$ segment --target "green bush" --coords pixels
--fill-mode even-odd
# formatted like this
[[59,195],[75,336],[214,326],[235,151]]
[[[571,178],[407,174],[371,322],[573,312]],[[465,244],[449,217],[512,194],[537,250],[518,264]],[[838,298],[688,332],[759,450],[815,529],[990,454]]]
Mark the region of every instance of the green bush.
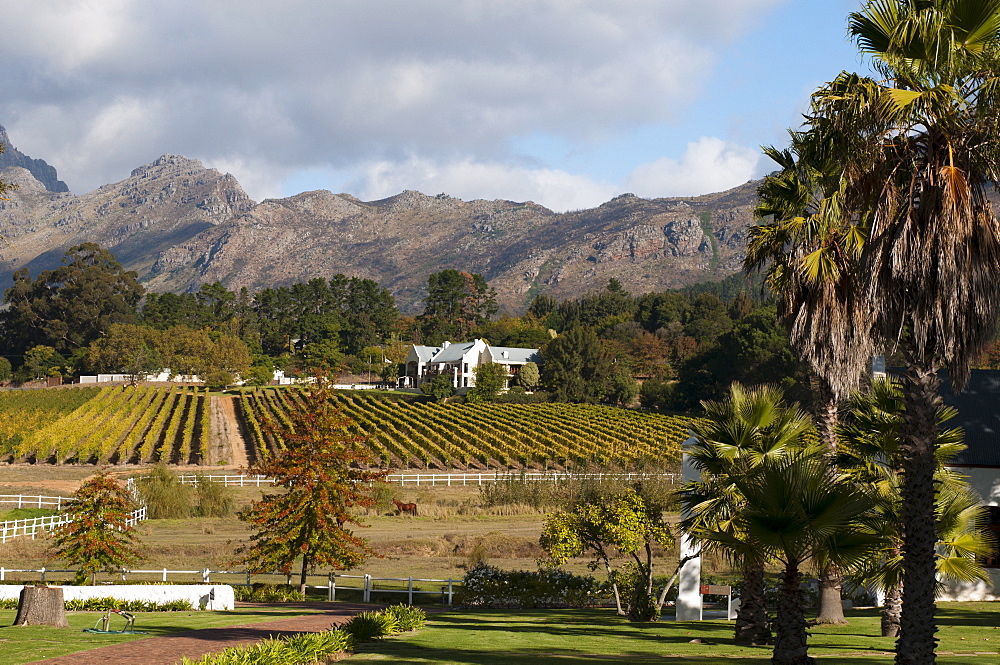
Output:
[[136,485],[143,501],[147,504],[148,518],[153,519],[165,519],[190,517],[192,513],[192,488],[181,484],[180,478],[176,472],[162,464],[153,465],[149,477],[136,479]]
[[561,607],[589,607],[603,602],[609,597],[606,588],[591,576],[578,576],[559,569],[549,568],[533,571],[506,571],[481,562],[469,570],[457,595],[458,605],[490,608],[527,609]]
[[361,612],[350,619],[343,627],[353,638],[357,642],[363,642],[375,640],[398,632],[398,625],[395,618],[384,613],[371,611]]
[[304,601],[305,597],[297,587],[281,584],[255,583],[249,587],[243,586],[233,586],[235,600],[242,602],[274,603],[289,602],[299,602]]
[[426,619],[426,614],[422,609],[403,604],[389,607],[384,610],[385,614],[394,618],[396,622],[398,632],[406,632],[422,628]]
[[[138,600],[125,600],[108,597],[80,599],[66,600],[64,604],[67,611],[105,611],[109,609],[114,609],[132,612],[177,611],[189,611],[195,609],[188,600],[169,601],[164,603]],[[17,603],[15,599],[14,605],[16,609]]]
[[228,517],[232,515],[235,509],[236,502],[234,490],[217,481],[211,480],[206,476],[198,474],[198,483],[195,489],[197,500],[195,511],[198,516],[205,517]]
[[325,662],[329,657],[354,648],[351,636],[340,627],[319,633],[306,633],[286,638],[268,639],[249,646],[232,647],[216,653],[206,655],[198,660],[182,658],[181,665],[306,665],[314,663]]

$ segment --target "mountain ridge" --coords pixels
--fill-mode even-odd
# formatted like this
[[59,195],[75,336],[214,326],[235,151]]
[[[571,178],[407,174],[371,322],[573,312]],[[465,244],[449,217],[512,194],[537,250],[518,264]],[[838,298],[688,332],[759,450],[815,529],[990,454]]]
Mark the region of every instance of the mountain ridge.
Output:
[[411,190],[370,202],[347,194],[318,190],[253,202],[235,178],[183,156],[167,154],[133,170],[129,177],[82,195],[53,191],[26,167],[13,165],[0,170],[0,178],[19,183],[9,202],[0,202],[0,233],[11,243],[0,256],[0,285],[7,286],[14,271],[27,266],[32,275],[57,264],[67,247],[91,240],[111,249],[126,268],[136,271],[148,290],[177,292],[197,289],[202,283],[220,281],[230,289],[272,287],[340,273],[377,280],[395,295],[402,312],[419,313],[428,274],[448,267],[481,273],[497,291],[502,310],[519,314],[539,292],[566,299],[601,289],[613,276],[634,293],[680,287],[696,281],[719,279],[740,269],[757,184],[750,182],[727,191],[699,196],[646,199],[625,193],[593,208],[559,214],[533,202],[476,199],[467,201],[442,194],[433,197]]

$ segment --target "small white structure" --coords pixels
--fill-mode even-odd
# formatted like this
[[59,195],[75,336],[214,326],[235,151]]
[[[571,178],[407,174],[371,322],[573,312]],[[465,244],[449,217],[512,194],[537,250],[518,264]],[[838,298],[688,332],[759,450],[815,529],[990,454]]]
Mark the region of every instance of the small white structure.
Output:
[[[700,591],[701,587],[701,573],[700,546],[693,543],[691,537],[686,533],[682,533],[679,554],[680,560],[691,557],[680,566],[678,581],[678,593],[675,608],[676,612],[675,617],[677,621],[701,621],[703,617],[703,599]],[[686,452],[682,452],[682,479],[684,483],[701,480],[700,472],[691,461],[690,457]],[[682,451],[696,442],[693,435],[682,444]]]
[[445,342],[439,347],[412,345],[405,362],[405,375],[400,378],[400,387],[409,388],[416,388],[440,375],[448,376],[454,389],[462,393],[475,386],[475,370],[480,364],[491,362],[505,366],[509,378],[514,378],[525,363],[538,361],[538,349],[491,346],[481,339],[477,339],[472,342],[458,343]]
[[[235,598],[232,586],[226,585],[102,585],[100,586],[62,586],[64,596],[64,600],[84,600],[92,598],[114,598],[120,600],[136,600],[161,604],[181,600],[187,600],[195,610],[206,610],[217,611],[234,609]],[[18,599],[23,586],[15,585],[0,585],[0,599]]]

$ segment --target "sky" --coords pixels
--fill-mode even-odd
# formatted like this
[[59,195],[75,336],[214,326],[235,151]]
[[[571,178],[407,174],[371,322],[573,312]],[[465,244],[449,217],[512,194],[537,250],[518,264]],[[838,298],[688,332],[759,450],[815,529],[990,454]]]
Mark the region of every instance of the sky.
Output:
[[467,199],[531,200],[558,211],[592,207],[627,191],[643,197],[691,196],[729,189],[771,170],[759,146],[785,144],[787,128],[799,125],[811,92],[843,70],[860,71],[866,66],[846,36],[846,14],[859,8],[860,0],[282,0],[0,0],[0,121],[18,150],[49,162],[77,195],[127,177],[131,170],[167,153],[183,155],[235,176],[255,201],[322,188],[374,201],[409,189]]

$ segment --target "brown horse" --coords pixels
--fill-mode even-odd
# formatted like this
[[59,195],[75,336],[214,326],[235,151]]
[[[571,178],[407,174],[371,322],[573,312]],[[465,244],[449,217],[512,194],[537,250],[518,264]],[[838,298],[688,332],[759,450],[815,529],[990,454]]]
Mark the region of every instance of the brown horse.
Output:
[[395,498],[393,498],[393,502],[396,507],[399,514],[406,513],[412,516],[417,516],[417,503],[403,503],[399,501]]

